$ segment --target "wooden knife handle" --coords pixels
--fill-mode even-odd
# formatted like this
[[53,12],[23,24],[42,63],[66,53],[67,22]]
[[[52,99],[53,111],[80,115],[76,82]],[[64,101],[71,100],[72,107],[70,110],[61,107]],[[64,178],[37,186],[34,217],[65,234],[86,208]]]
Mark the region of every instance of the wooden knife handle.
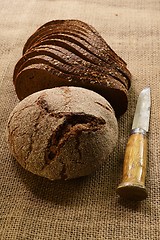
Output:
[[142,200],[146,198],[147,196],[147,191],[145,185],[146,168],[147,158],[147,136],[146,131],[142,129],[136,128],[137,129],[133,129],[129,138],[126,148],[124,161],[123,170],[123,176],[121,184],[117,187],[117,192],[121,197],[133,200]]

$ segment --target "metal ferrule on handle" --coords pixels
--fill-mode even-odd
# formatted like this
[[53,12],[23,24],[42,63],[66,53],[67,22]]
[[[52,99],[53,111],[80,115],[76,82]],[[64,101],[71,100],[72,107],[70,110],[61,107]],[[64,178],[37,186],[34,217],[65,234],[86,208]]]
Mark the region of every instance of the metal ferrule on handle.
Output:
[[130,135],[137,133],[141,133],[142,134],[147,135],[147,133],[144,129],[140,128],[135,128],[131,130],[131,134]]
[[123,171],[123,176],[121,184],[119,185],[117,189],[117,193],[121,196],[132,200],[142,200],[146,198],[147,196],[147,191],[145,185],[146,168],[147,160],[147,133],[144,129],[138,128],[134,128],[136,129],[132,129],[126,148],[124,160]]

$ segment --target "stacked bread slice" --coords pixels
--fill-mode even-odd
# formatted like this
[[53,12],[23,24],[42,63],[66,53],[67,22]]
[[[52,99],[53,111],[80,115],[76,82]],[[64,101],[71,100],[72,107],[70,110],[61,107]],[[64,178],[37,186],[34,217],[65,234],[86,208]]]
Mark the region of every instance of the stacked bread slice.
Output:
[[100,94],[108,100],[115,111],[117,117],[123,114],[127,110],[128,98],[128,92],[131,82],[131,75],[126,67],[126,63],[111,49],[105,41],[93,27],[79,20],[55,20],[42,25],[27,41],[23,50],[23,55],[16,65],[14,71],[13,80],[18,98],[21,100],[33,93],[41,90],[61,86],[74,86],[86,88],[94,91]]

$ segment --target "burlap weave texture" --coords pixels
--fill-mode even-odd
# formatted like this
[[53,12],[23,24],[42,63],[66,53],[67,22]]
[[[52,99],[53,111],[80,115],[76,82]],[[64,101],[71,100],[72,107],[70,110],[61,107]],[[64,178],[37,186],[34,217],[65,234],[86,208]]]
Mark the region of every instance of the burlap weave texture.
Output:
[[[18,0],[12,1],[0,1],[0,155],[0,236],[1,240],[43,240],[71,240],[80,239],[101,240],[107,239],[120,240],[134,240],[138,239],[147,240],[160,240],[160,146],[159,142],[160,136],[160,22],[160,4],[158,0],[119,0],[115,1],[109,0],[31,0]],[[115,150],[104,165],[92,176],[66,182],[51,182],[47,180],[33,175],[23,170],[10,155],[5,138],[5,130],[8,117],[13,108],[18,102],[12,82],[12,76],[14,67],[21,55],[23,46],[28,37],[42,24],[53,19],[79,19],[93,25],[99,32],[110,46],[126,61],[133,76],[131,88],[129,94],[129,103],[128,110],[119,120],[119,140]],[[131,126],[138,94],[145,86],[150,86],[152,95],[152,106],[149,137],[148,162],[146,184],[149,196],[145,201],[139,203],[122,200],[117,196],[115,190],[121,179],[124,154],[125,147]]]

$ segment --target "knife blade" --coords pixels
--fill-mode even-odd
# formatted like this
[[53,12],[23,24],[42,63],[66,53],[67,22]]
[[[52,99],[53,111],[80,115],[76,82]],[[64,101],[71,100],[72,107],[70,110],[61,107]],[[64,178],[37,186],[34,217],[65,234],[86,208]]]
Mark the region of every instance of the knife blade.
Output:
[[146,198],[148,194],[145,185],[146,168],[147,160],[147,133],[149,129],[150,110],[151,106],[151,98],[150,87],[145,87],[141,92],[138,98],[132,126],[131,133],[128,140],[125,152],[123,168],[123,175],[121,184],[117,187],[117,192],[121,197],[132,200],[142,200]]

